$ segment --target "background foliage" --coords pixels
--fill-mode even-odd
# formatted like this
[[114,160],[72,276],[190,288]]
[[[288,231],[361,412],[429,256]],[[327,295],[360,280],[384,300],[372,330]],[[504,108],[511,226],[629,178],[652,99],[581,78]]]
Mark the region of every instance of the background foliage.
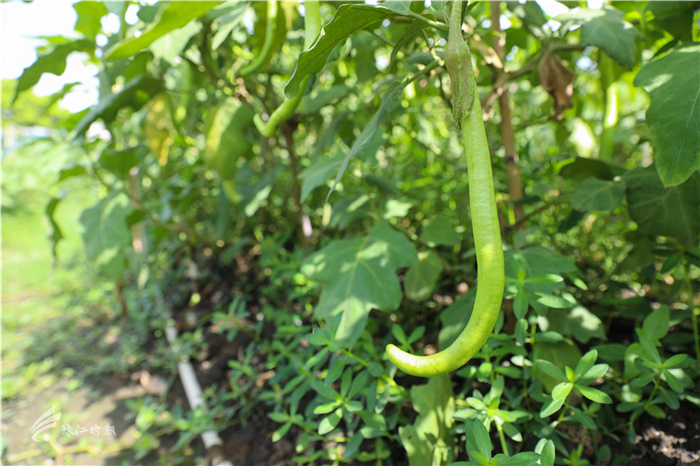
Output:
[[[20,209],[25,196],[6,163],[37,159],[48,148],[52,154],[45,212],[58,262],[64,227],[55,212],[88,185],[95,196],[79,216],[85,253],[99,275],[116,287],[124,318],[159,336],[171,315],[182,333],[184,353],[202,363],[224,354],[222,374],[210,385],[208,416],[178,423],[143,413],[167,409],[157,403],[135,405],[143,437],[140,447],[146,455],[165,433],[179,436],[178,448],[185,448],[203,428],[275,422],[271,440],[292,439],[296,463],[374,462],[378,464],[555,464],[599,464],[622,464],[634,450],[640,419],[673,417],[676,409],[698,409],[698,290],[700,286],[700,96],[698,2],[607,2],[603,8],[589,9],[584,2],[561,2],[569,11],[552,18],[535,2],[478,2],[466,20],[491,151],[506,258],[506,297],[495,334],[471,363],[454,374],[423,381],[398,373],[383,354],[387,342],[425,354],[446,346],[460,332],[473,306],[476,270],[471,231],[465,157],[451,116],[449,81],[441,59],[447,34],[442,2],[321,3],[323,34],[302,54],[304,11],[297,3],[197,2],[144,3],[76,2],[75,38],[47,37],[37,59],[15,83],[3,83],[3,125],[51,127],[50,136],[24,140],[3,157],[3,211]],[[79,54],[99,69],[100,102],[80,113],[55,112],[26,116],[32,107],[50,108],[69,91],[71,84],[50,99],[31,99],[31,89],[44,73],[62,74],[68,54]],[[270,137],[263,137],[254,124],[255,115],[265,120],[285,99],[304,94],[295,114]],[[120,31],[106,34],[100,21],[110,14],[120,18]],[[150,361],[155,369],[174,370],[168,359]],[[220,349],[228,343],[241,349],[233,354]]]

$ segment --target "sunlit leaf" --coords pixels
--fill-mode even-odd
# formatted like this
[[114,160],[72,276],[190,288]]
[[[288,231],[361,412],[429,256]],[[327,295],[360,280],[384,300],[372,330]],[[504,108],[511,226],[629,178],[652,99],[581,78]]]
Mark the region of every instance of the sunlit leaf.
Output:
[[383,220],[375,225],[367,236],[351,240],[335,240],[308,258],[302,265],[302,272],[321,283],[323,290],[314,311],[317,316],[326,320],[332,329],[335,339],[349,346],[358,339],[364,329],[368,314],[371,309],[388,311],[397,309],[402,297],[401,287],[395,272],[396,268],[409,266],[417,260],[417,251],[404,235],[394,230]]
[[646,114],[647,122],[654,136],[655,164],[659,175],[665,186],[672,186],[681,184],[700,169],[700,82],[700,74],[697,70],[700,62],[700,45],[696,42],[686,46],[680,47],[663,57],[648,63],[638,72],[634,80],[634,86],[642,87],[649,93],[651,101]]
[[186,25],[191,21],[201,16],[218,5],[220,1],[209,1],[187,2],[172,1],[159,11],[157,16],[152,24],[147,27],[138,37],[130,37],[118,43],[106,52],[104,58],[109,59],[125,58],[131,56],[144,49],[161,37],[169,33]]

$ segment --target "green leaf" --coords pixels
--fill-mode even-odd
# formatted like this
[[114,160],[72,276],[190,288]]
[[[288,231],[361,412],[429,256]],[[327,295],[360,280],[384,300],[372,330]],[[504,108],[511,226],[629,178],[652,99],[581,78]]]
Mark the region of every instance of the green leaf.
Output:
[[403,345],[407,344],[407,339],[405,333],[401,327],[402,326],[396,325],[392,325],[391,330],[391,332],[394,337],[399,343]]
[[605,393],[599,390],[586,386],[576,385],[576,389],[585,397],[594,402],[607,404],[612,403],[612,399]]
[[563,372],[566,366],[575,366],[581,358],[581,353],[573,342],[567,339],[555,344],[540,342],[535,336],[535,342],[533,346],[532,358],[536,361],[542,359],[554,365],[559,371],[555,377],[548,374],[543,371],[537,363],[533,368],[533,376],[537,379],[541,381],[547,391],[551,391],[560,382],[567,379]]
[[74,8],[78,17],[74,29],[79,32],[85,35],[87,38],[94,39],[98,33],[102,31],[101,22],[101,18],[106,15],[109,11],[102,2],[90,1],[81,1],[73,4],[73,8]]
[[571,203],[574,208],[588,212],[595,211],[612,211],[623,203],[625,191],[625,186],[623,183],[599,180],[594,178],[589,178],[583,182],[580,188],[572,193]]
[[299,173],[299,177],[302,181],[301,192],[301,202],[305,201],[308,196],[315,188],[323,185],[332,179],[331,173],[335,172],[342,164],[345,156],[341,153],[331,157],[320,157],[313,161],[309,166]]
[[[208,167],[216,171],[222,179],[235,179],[238,166],[239,159],[251,151],[251,146],[246,139],[243,131],[253,123],[253,112],[248,106],[244,105],[237,99],[227,98],[218,106],[211,109],[205,124],[205,132],[206,138],[204,154],[204,159]],[[241,197],[237,191],[232,193],[227,193],[230,200],[235,203],[240,202]]]
[[581,378],[588,370],[592,368],[596,360],[598,355],[596,350],[590,350],[584,355],[576,366],[574,371],[577,378]]
[[597,427],[594,421],[590,416],[579,409],[572,406],[569,406],[573,412],[573,419],[581,423],[585,427],[592,430],[596,430]]
[[644,320],[642,328],[644,332],[649,338],[656,339],[660,339],[666,336],[668,333],[670,318],[670,311],[668,306],[660,306],[660,307],[647,316]]
[[[238,204],[247,217],[251,217],[265,204],[274,185],[278,174],[283,169],[280,167],[270,170],[259,176],[252,168],[253,163],[249,160],[237,170],[235,176],[235,182],[232,187],[237,192],[233,194],[226,194],[231,198],[240,199]],[[226,183],[232,181],[228,179],[224,179],[222,184],[226,187]]]
[[497,454],[489,464],[496,466],[526,466],[537,465],[540,458],[540,455],[534,452],[521,452],[512,456],[508,456],[504,454]]
[[448,246],[454,246],[459,243],[460,239],[459,235],[446,217],[438,215],[424,226],[421,234],[419,238],[420,241],[432,247],[441,245]]
[[191,22],[180,28],[170,32],[157,39],[150,44],[147,49],[151,52],[156,60],[164,60],[171,64],[175,64],[178,58],[187,45],[190,44],[190,39],[201,31],[203,26],[200,22]]
[[476,295],[476,288],[472,288],[464,295],[459,298],[447,308],[441,312],[440,319],[442,326],[438,338],[438,345],[440,349],[446,348],[454,341],[464,328],[470,317],[473,309]]
[[700,43],[696,42],[676,49],[667,55],[645,65],[637,74],[634,80],[634,86],[642,87],[649,93],[651,102],[646,114],[647,122],[654,136],[655,163],[659,176],[665,186],[674,186],[683,183],[700,168],[700,82],[700,74],[697,70],[700,59]]
[[123,181],[127,180],[130,170],[138,163],[139,157],[143,155],[144,147],[140,146],[136,146],[117,151],[113,146],[108,146],[100,155],[98,161],[100,167],[110,172]]
[[624,361],[625,357],[625,353],[628,347],[622,344],[615,343],[613,344],[601,344],[594,347],[598,352],[600,359],[610,362],[617,362]]
[[680,407],[678,396],[671,393],[663,387],[659,386],[658,388],[659,398],[670,408],[675,410]]
[[303,97],[300,104],[299,111],[301,113],[308,113],[315,114],[323,107],[327,105],[334,105],[334,103],[348,95],[352,90],[352,88],[345,85],[334,85],[328,89],[320,90],[314,95],[308,94]]
[[269,418],[278,423],[284,423],[288,421],[288,418],[286,414],[279,412],[271,412],[267,414]]
[[335,401],[339,398],[339,394],[331,387],[323,382],[318,380],[314,380],[311,386],[318,394],[327,399]]
[[359,432],[354,435],[346,445],[344,453],[344,458],[348,459],[353,458],[356,453],[359,449],[364,438]]
[[650,338],[645,335],[638,332],[639,341],[646,354],[657,364],[661,364],[662,362],[660,355],[658,352],[656,345]]
[[488,431],[481,420],[475,419],[470,422],[467,422],[465,426],[468,440],[475,446],[477,451],[484,455],[487,459],[491,458],[492,445]]
[[549,361],[541,359],[538,359],[536,362],[537,367],[543,372],[551,377],[560,380],[567,380],[565,374],[555,365]]
[[73,129],[69,138],[74,139],[84,134],[89,128],[91,124],[100,118],[107,123],[111,123],[116,117],[119,110],[126,107],[130,107],[135,110],[139,109],[153,96],[160,92],[162,86],[162,82],[155,78],[145,75],[140,75],[125,84],[125,85],[119,92],[109,95],[103,99],[86,114],[82,118]]
[[[561,275],[578,272],[574,260],[568,257],[559,254],[550,249],[538,246],[533,246],[520,250],[512,249],[505,251],[505,269],[506,277],[515,281],[519,280],[521,271],[525,273],[525,280],[529,279],[533,277],[544,276],[556,274]],[[524,289],[531,293],[550,293],[565,286],[564,282],[553,282],[547,281],[543,283],[524,283]]]
[[298,94],[301,83],[305,77],[322,69],[335,46],[342,42],[355,32],[363,29],[378,22],[399,15],[384,6],[370,5],[358,5],[344,4],[339,7],[331,21],[322,28],[319,36],[311,47],[300,55],[293,74],[286,86],[284,91],[287,98],[292,98]]
[[676,1],[667,0],[663,1],[654,1],[648,2],[646,9],[653,13],[655,23],[681,41],[692,41],[692,29],[694,10],[698,5],[687,1]]
[[337,409],[340,404],[340,402],[336,401],[328,403],[327,403],[317,406],[313,411],[314,414],[327,414]]
[[688,355],[684,353],[680,353],[682,354],[677,354],[667,359],[663,364],[666,369],[672,368],[680,364],[688,358]]
[[[386,116],[398,107],[403,90],[407,83],[407,81],[400,82],[396,81],[391,84],[382,97],[382,101],[379,108],[375,113],[358,138],[353,143],[349,151],[346,155],[337,174],[333,184],[326,198],[326,202],[337,186],[346,170],[350,160],[357,155],[369,155],[370,152],[376,152],[379,132],[381,123]],[[354,5],[342,5],[345,6],[356,6]]]
[[522,320],[525,316],[529,307],[528,299],[527,294],[524,289],[520,288],[519,287],[518,291],[513,300],[513,310],[515,317]]
[[682,242],[689,245],[697,244],[697,239],[700,234],[700,173],[694,173],[683,185],[665,188],[655,171],[654,167],[646,167],[633,169],[625,175],[623,179],[627,186],[627,198],[631,218],[636,222],[641,232],[650,235],[670,236],[676,238]]
[[293,425],[291,422],[288,422],[274,432],[271,438],[272,442],[276,442],[283,438]]
[[213,29],[215,33],[211,41],[212,50],[217,50],[229,36],[234,29],[243,21],[245,14],[248,9],[249,5],[247,2],[237,2],[229,6],[217,9],[212,12],[220,12],[224,13],[213,21]]
[[576,303],[569,300],[562,296],[553,295],[553,294],[536,293],[536,302],[545,306],[556,309],[565,309],[570,308],[576,304]]
[[539,5],[535,2],[515,3],[517,2],[506,2],[505,6],[524,22],[532,24],[536,26],[541,27],[547,22],[547,18]]
[[443,263],[439,256],[433,251],[419,253],[419,260],[410,267],[406,275],[404,284],[406,297],[411,300],[417,302],[423,301],[432,295],[439,277],[443,269]]
[[663,409],[656,405],[650,404],[646,406],[645,410],[651,415],[659,419],[664,419],[666,418],[666,414]]
[[17,82],[14,96],[12,103],[16,102],[19,94],[37,84],[44,73],[50,73],[56,75],[62,75],[65,70],[67,57],[74,52],[93,52],[95,47],[92,41],[84,39],[80,39],[56,45],[50,52],[40,55],[34,63],[25,69]]
[[563,382],[554,387],[551,394],[553,400],[565,399],[569,394],[573,388],[574,384],[570,382]]
[[683,393],[684,389],[683,385],[679,379],[670,372],[668,370],[664,370],[662,373],[665,380],[671,389],[678,393]]
[[343,344],[350,345],[358,339],[364,329],[368,313],[372,309],[388,311],[397,309],[402,297],[401,287],[395,272],[396,268],[409,266],[417,260],[417,251],[404,235],[394,230],[385,221],[381,221],[373,227],[368,236],[352,240],[339,240],[333,241],[307,259],[302,266],[302,272],[308,276],[319,281],[323,288],[319,302],[314,311],[317,316],[329,322],[334,338]]
[[342,418],[342,409],[338,409],[321,420],[318,427],[318,432],[320,435],[324,435],[332,431],[338,424]]
[[607,372],[610,367],[606,364],[596,364],[583,375],[580,379],[586,380],[590,380],[592,381],[597,380],[604,376]]
[[540,453],[540,466],[553,466],[555,459],[555,448],[554,444],[552,440],[541,439],[538,443],[535,449],[536,452]]
[[386,219],[395,218],[405,218],[409,211],[414,205],[414,203],[409,201],[394,199],[388,199],[382,207],[382,218]]
[[557,412],[563,405],[565,401],[565,398],[558,399],[554,399],[548,404],[544,406],[540,413],[540,417],[544,418],[549,416]]
[[454,437],[450,432],[454,420],[455,404],[449,375],[443,375],[430,378],[427,384],[413,386],[410,392],[414,410],[419,413],[412,425],[398,428],[401,442],[405,449],[411,466],[422,466],[434,464],[433,459],[436,452],[447,450],[448,457],[446,462],[451,462],[454,458]]
[[558,172],[564,177],[577,181],[584,181],[590,178],[611,181],[617,176],[621,176],[627,171],[624,167],[601,160],[582,157],[574,157],[557,163]]
[[347,399],[351,399],[358,393],[362,390],[367,388],[367,384],[369,380],[369,375],[368,371],[363,370],[357,374],[354,378],[350,389],[347,395]]
[[94,262],[114,278],[120,276],[123,268],[124,252],[125,247],[129,245],[132,239],[131,232],[127,224],[127,218],[133,211],[127,195],[115,190],[112,195],[99,201],[93,206],[83,211],[80,217],[80,222],[83,228],[83,239],[86,257]]
[[581,44],[598,47],[621,65],[630,68],[634,65],[634,57],[636,48],[634,40],[643,36],[632,25],[623,19],[624,13],[620,11],[606,8],[596,9],[580,8],[577,12],[560,15],[554,19],[558,21],[572,20],[576,22],[583,22],[581,29]]
[[154,23],[150,25],[144,30],[140,36],[128,38],[121,41],[116,44],[105,53],[104,58],[108,60],[113,59],[129,57],[146,48],[157,39],[169,33],[186,25],[191,21],[203,15],[222,2],[216,1],[180,2],[176,1],[172,1],[159,11]]

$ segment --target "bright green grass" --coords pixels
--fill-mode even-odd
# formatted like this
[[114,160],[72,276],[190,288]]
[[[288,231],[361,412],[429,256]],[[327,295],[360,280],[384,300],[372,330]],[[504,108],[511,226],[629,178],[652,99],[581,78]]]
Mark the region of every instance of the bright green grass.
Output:
[[48,153],[7,153],[2,162],[3,209],[1,218],[2,262],[2,315],[2,353],[3,397],[11,396],[47,370],[46,364],[30,364],[22,367],[22,357],[29,344],[40,344],[32,338],[33,332],[43,326],[51,319],[68,312],[77,314],[79,310],[66,308],[67,297],[80,288],[88,269],[84,263],[78,218],[83,209],[95,202],[95,189],[75,184],[62,186],[68,193],[58,206],[54,215],[64,235],[57,249],[58,261],[52,257],[49,222],[44,213],[45,206],[51,196],[60,192],[53,182],[57,173],[38,168],[47,166]]

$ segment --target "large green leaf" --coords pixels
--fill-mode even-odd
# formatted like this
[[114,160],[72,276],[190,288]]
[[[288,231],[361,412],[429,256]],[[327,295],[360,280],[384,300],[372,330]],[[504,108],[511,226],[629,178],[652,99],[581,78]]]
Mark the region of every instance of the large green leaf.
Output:
[[589,178],[583,182],[580,188],[572,193],[572,206],[583,211],[611,211],[618,207],[622,202],[624,198],[625,188],[624,184],[619,182],[598,180],[594,178]]
[[411,397],[413,408],[418,414],[412,426],[398,427],[402,445],[406,449],[410,466],[419,466],[449,464],[455,458],[454,443],[454,436],[449,432],[454,421],[455,403],[449,375],[444,374],[430,379],[427,384],[411,387]]
[[522,3],[516,2],[505,2],[506,7],[524,22],[540,27],[545,26],[547,19],[541,7],[535,2],[526,2]]
[[162,89],[162,82],[152,77],[145,75],[140,75],[127,83],[121,91],[110,95],[102,100],[86,114],[82,118],[73,129],[71,134],[71,138],[75,138],[84,134],[89,128],[91,124],[100,118],[107,123],[112,122],[121,108],[130,107],[137,110],[143,106],[152,96],[157,94]]
[[692,41],[692,30],[694,10],[698,8],[700,3],[696,1],[677,1],[666,0],[662,1],[649,1],[646,9],[652,12],[654,16],[654,21],[662,28],[677,38],[684,41]]
[[575,12],[559,15],[555,19],[562,22],[569,20],[578,23],[583,22],[581,29],[581,44],[595,46],[603,50],[606,54],[625,67],[630,68],[634,65],[635,47],[634,39],[643,37],[630,23],[624,21],[622,12],[611,9],[594,9],[582,8]]
[[79,32],[83,33],[87,37],[93,39],[102,31],[101,20],[109,11],[103,2],[91,1],[82,1],[72,4],[78,16],[74,29]]
[[622,178],[627,186],[627,198],[631,218],[636,222],[641,232],[651,235],[658,235],[674,237],[687,245],[695,245],[700,231],[700,173],[695,173],[683,185],[665,188],[659,179],[653,166],[631,170]]
[[131,243],[131,232],[127,224],[127,217],[134,212],[125,193],[116,192],[109,196],[99,201],[93,206],[83,211],[80,217],[80,222],[83,228],[83,239],[86,257],[100,267],[113,278],[118,277],[123,269],[124,255],[124,248]]
[[647,64],[638,72],[634,80],[635,86],[644,88],[650,95],[650,105],[646,113],[646,118],[654,136],[655,161],[660,178],[666,186],[674,186],[683,182],[700,168],[700,71],[700,43],[696,42],[687,46],[678,48],[664,57]]
[[582,343],[587,343],[592,338],[605,339],[605,330],[603,322],[594,314],[587,309],[581,306],[576,306],[570,309],[550,309],[547,314],[549,322],[549,326],[543,330],[557,332],[563,335],[571,336]]
[[153,24],[149,25],[139,37],[131,37],[121,41],[111,48],[106,52],[104,58],[109,59],[125,58],[133,55],[147,47],[157,39],[172,31],[180,28],[214,8],[221,2],[217,1],[206,1],[188,2],[172,1],[165,7],[160,10]]
[[370,121],[359,136],[354,142],[350,150],[346,155],[342,163],[331,189],[327,195],[327,199],[340,181],[351,159],[357,155],[364,154],[374,151],[378,148],[378,134],[382,120],[390,113],[398,107],[403,90],[407,82],[393,82],[383,95],[381,105]]
[[[232,187],[227,191],[228,199],[236,199],[238,205],[243,211],[247,217],[252,217],[262,206],[266,204],[270,193],[282,168],[280,167],[259,175],[251,168],[251,162],[247,162],[236,171],[235,180],[231,179],[225,179],[224,189],[228,185]],[[230,191],[235,189],[235,193]]]
[[393,17],[399,14],[384,6],[370,5],[344,4],[339,7],[331,21],[323,27],[319,36],[311,47],[300,55],[295,70],[285,88],[285,94],[289,99],[298,94],[301,82],[305,77],[322,69],[334,47],[354,33],[380,21]]
[[626,171],[624,167],[601,160],[584,157],[576,157],[567,159],[561,161],[556,164],[556,168],[563,177],[579,181],[583,181],[591,177],[604,180],[612,180],[617,176],[623,175]]
[[62,75],[66,67],[66,62],[68,55],[74,52],[90,52],[94,51],[94,43],[86,38],[56,45],[51,51],[38,57],[36,61],[24,70],[17,83],[13,103],[16,101],[19,94],[37,84],[44,73],[49,73],[57,75]]
[[443,263],[439,256],[433,251],[428,251],[423,253],[419,254],[419,260],[410,267],[406,275],[404,286],[406,297],[414,301],[419,302],[424,300],[431,296],[435,288],[438,279],[443,269]]
[[430,246],[436,246],[440,245],[449,246],[453,246],[460,242],[460,236],[447,218],[443,216],[438,215],[424,226],[421,234],[419,238],[420,241]]
[[331,173],[336,172],[341,165],[345,157],[342,152],[332,157],[319,157],[300,173],[298,177],[302,180],[301,193],[301,201],[303,202],[307,197],[316,187],[324,185],[332,178]]
[[145,155],[146,148],[143,146],[134,146],[121,150],[117,150],[112,146],[108,146],[100,155],[98,161],[100,167],[109,171],[122,180],[127,180],[130,170],[137,164],[139,159]]
[[395,310],[399,306],[402,296],[401,288],[395,270],[399,267],[411,266],[417,259],[417,251],[404,235],[394,230],[383,220],[375,225],[367,236],[352,240],[335,240],[308,258],[302,265],[302,272],[321,283],[323,290],[314,312],[319,317],[327,320],[336,340],[347,346],[352,345],[359,337],[364,329],[367,317],[371,309],[387,311]]
[[440,319],[442,327],[439,333],[438,340],[438,346],[440,350],[444,349],[451,345],[463,330],[470,318],[473,311],[476,295],[476,287],[470,289],[467,293],[463,295],[447,308],[441,312]]
[[[505,273],[508,278],[518,280],[521,273],[525,274],[523,279],[530,279],[534,277],[553,275],[563,275],[577,272],[575,261],[552,250],[538,246],[533,246],[521,250],[511,249],[505,252]],[[565,286],[563,282],[547,281],[533,281],[524,283],[524,289],[531,293],[550,293]]]

